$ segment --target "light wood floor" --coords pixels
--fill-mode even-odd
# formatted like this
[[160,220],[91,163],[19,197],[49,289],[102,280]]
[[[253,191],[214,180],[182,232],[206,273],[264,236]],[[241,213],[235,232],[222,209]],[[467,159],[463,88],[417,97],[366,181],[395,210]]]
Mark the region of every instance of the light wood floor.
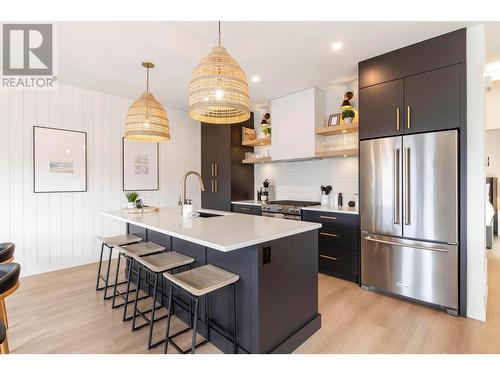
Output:
[[[322,315],[322,328],[299,348],[295,353],[500,353],[500,241],[496,240],[495,250],[488,250],[489,281],[488,321],[484,323],[468,319],[449,316],[442,312],[390,297],[362,290],[352,283],[323,275],[319,276],[319,308]],[[24,278],[19,290],[6,300],[10,319],[9,342],[11,353],[160,353],[162,348],[146,351],[147,329],[132,333],[130,329],[130,323],[121,323],[122,309],[111,311],[109,302],[103,303],[101,293],[96,294],[94,288],[96,264]],[[215,347],[209,344],[199,348],[198,353],[220,353]],[[164,335],[165,321],[158,325],[157,337]],[[189,336],[185,336],[184,345],[189,346]],[[176,320],[176,329],[183,324]]]

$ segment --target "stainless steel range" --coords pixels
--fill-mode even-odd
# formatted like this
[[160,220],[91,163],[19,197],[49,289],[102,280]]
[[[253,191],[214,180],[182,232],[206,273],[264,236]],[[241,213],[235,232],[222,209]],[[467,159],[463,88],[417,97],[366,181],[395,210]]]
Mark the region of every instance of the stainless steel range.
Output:
[[301,220],[301,212],[302,208],[316,205],[320,205],[320,202],[303,201],[285,200],[279,200],[275,201],[270,201],[269,203],[262,206],[262,216],[274,217],[279,218],[294,220]]

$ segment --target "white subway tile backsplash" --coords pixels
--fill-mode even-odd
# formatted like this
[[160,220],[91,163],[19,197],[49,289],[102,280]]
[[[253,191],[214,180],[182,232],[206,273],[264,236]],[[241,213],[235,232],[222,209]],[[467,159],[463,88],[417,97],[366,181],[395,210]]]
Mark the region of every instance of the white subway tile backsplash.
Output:
[[319,201],[321,193],[320,188],[321,185],[331,185],[335,190],[330,194],[332,200],[334,192],[343,192],[345,206],[349,200],[354,200],[354,193],[358,192],[358,157],[348,157],[346,158],[329,158],[318,160],[313,160],[290,162],[278,162],[266,164],[259,164],[255,165],[255,192],[262,186],[262,182],[268,178],[271,182],[271,199],[285,199],[308,200]]

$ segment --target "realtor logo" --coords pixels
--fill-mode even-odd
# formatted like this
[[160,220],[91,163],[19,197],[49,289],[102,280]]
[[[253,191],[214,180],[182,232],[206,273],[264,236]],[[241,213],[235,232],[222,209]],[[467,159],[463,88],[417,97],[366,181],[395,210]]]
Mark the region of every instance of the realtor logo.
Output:
[[2,39],[2,87],[17,88],[52,88],[57,78],[53,76],[54,72],[54,49],[53,24],[3,24],[2,27],[3,34]]

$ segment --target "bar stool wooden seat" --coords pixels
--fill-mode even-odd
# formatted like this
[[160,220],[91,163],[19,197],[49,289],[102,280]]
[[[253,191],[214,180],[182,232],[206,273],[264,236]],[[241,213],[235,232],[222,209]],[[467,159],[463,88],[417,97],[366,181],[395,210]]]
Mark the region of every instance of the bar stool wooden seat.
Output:
[[6,328],[4,322],[0,320],[0,354],[9,354],[9,349],[8,345]]
[[[152,342],[154,323],[162,319],[166,318],[168,314],[155,319],[155,313],[157,309],[156,305],[158,292],[158,287],[162,290],[160,296],[163,296],[163,279],[160,277],[162,273],[168,271],[172,273],[182,267],[187,266],[191,269],[191,265],[194,261],[194,259],[183,254],[173,251],[169,251],[141,257],[139,256],[134,256],[134,259],[138,262],[139,266],[137,281],[133,320],[132,325],[132,332],[149,324],[149,332],[147,348],[150,349],[156,347],[166,340],[161,340],[153,344]],[[152,308],[147,311],[141,311],[138,307],[139,294],[141,279],[141,270],[144,269],[154,275],[154,282]],[[147,323],[136,328],[136,318],[139,314]],[[145,314],[151,311],[151,316],[149,319]]]
[[[104,294],[103,299],[106,300],[113,298],[111,296],[108,297],[107,292],[108,288],[113,288],[115,285],[109,285],[109,279],[111,263],[113,248],[117,246],[121,246],[129,244],[136,243],[142,241],[142,238],[138,236],[130,234],[124,234],[126,235],[121,235],[109,237],[103,237],[97,236],[97,239],[102,242],[101,249],[99,265],[97,275],[96,287],[96,291],[104,290]],[[106,275],[104,278],[101,274],[102,263],[105,245],[109,250],[109,256]],[[100,280],[104,281],[105,285],[104,287],[100,287]],[[125,283],[123,281],[120,285]]]
[[15,244],[13,243],[8,242],[4,243],[0,243],[0,264],[5,263],[13,262],[14,258]]
[[[169,297],[168,309],[169,311],[165,339],[164,353],[167,353],[169,343],[173,345],[179,353],[195,353],[195,349],[209,342],[210,338],[210,330],[213,329],[223,336],[232,341],[234,353],[236,353],[237,347],[237,298],[236,283],[239,279],[239,275],[227,271],[213,265],[208,264],[191,270],[176,274],[163,273],[164,277],[171,282]],[[172,312],[173,292],[174,288],[182,292],[195,302],[192,332],[192,342],[191,349],[185,350],[181,349],[172,339],[188,331],[190,328],[184,329],[170,336],[170,324]],[[230,285],[233,287],[233,325],[231,335],[229,331],[221,327],[210,319],[209,302],[210,293]],[[205,324],[207,325],[207,339],[196,345],[196,331],[199,300],[201,296],[206,296]]]
[[8,329],[8,322],[7,311],[5,303],[5,298],[13,293],[18,289],[19,285],[20,265],[12,262],[13,263],[8,263],[0,264],[0,320],[4,322],[5,325]]
[[[112,310],[124,306],[125,306],[122,320],[126,321],[130,320],[134,317],[127,317],[127,310],[128,304],[136,302],[133,300],[129,300],[129,292],[135,292],[137,288],[131,291],[130,288],[131,279],[133,274],[137,277],[138,273],[133,270],[134,258],[160,252],[165,250],[164,246],[151,242],[139,242],[137,243],[115,247],[118,251],[118,259],[112,298]],[[122,256],[126,258],[129,264],[128,274],[126,282],[127,286],[125,295],[116,288],[123,283],[118,283],[118,277],[120,269],[121,258]],[[120,304],[116,304],[116,297],[119,296],[124,302]],[[140,298],[140,300],[147,298],[147,295]]]

